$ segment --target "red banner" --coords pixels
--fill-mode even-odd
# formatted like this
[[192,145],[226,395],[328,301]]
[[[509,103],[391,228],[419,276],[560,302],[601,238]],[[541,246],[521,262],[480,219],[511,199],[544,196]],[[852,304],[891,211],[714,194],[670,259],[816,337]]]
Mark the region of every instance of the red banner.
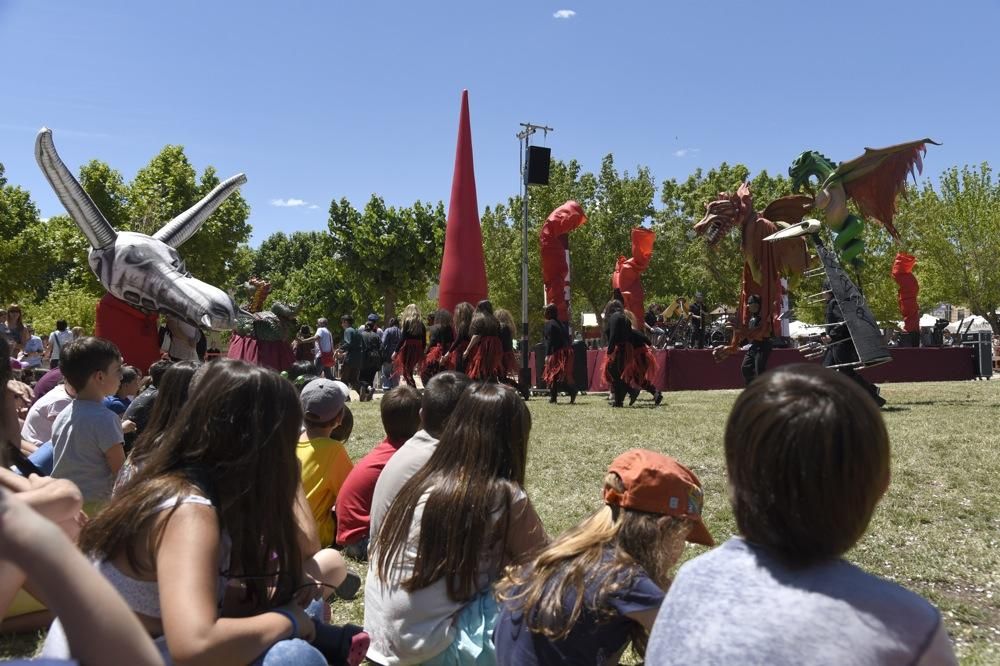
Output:
[[915,256],[899,251],[894,261],[892,269],[892,276],[898,285],[898,304],[904,324],[903,329],[906,333],[918,332],[920,315],[917,297],[919,292],[919,284],[912,272],[917,260]]
[[549,215],[540,232],[541,256],[541,267],[546,299],[546,304],[555,304],[558,309],[558,320],[569,323],[570,279],[568,233],[584,224],[587,218],[581,206],[576,201],[568,201],[556,209]]
[[644,292],[641,280],[641,274],[647,269],[652,256],[655,239],[655,231],[643,228],[634,228],[631,233],[632,249],[632,257],[626,260],[624,256],[619,257],[612,279],[612,287],[620,290],[624,298],[625,308],[633,313],[639,323],[643,322],[645,312],[644,303]]

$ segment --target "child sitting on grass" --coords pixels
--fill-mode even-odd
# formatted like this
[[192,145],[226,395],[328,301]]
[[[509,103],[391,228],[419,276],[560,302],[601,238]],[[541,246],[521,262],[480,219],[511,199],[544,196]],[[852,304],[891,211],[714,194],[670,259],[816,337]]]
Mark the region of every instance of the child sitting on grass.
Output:
[[87,512],[92,513],[110,498],[113,482],[125,459],[121,422],[117,415],[102,404],[104,398],[118,390],[120,384],[121,358],[118,348],[109,341],[94,337],[84,337],[69,344],[62,351],[60,368],[66,381],[76,392],[76,398],[59,414],[53,425],[54,464],[51,476],[71,480],[81,489]]
[[495,590],[502,607],[494,634],[498,665],[507,666],[574,664],[614,665],[631,639],[640,656],[670,580],[670,572],[682,553],[685,541],[711,546],[715,545],[701,518],[703,492],[696,475],[671,457],[647,450],[631,450],[615,458],[604,481],[604,507],[558,538],[528,564],[510,569]]
[[737,398],[727,422],[724,447],[733,513],[740,535],[680,567],[651,633],[647,657],[650,664],[955,664],[955,657],[938,611],[918,595],[850,564],[842,556],[860,540],[890,480],[890,452],[888,434],[877,406],[857,384],[838,373],[813,364],[787,365],[758,377]]
[[367,559],[369,539],[370,516],[375,485],[388,460],[416,433],[420,426],[421,396],[415,388],[405,384],[386,392],[380,403],[380,415],[386,437],[355,465],[348,475],[338,493],[336,502],[337,544],[343,548],[343,553],[351,558],[363,561]]
[[342,382],[321,378],[312,381],[303,388],[300,395],[304,426],[297,448],[297,453],[301,466],[301,478],[303,488],[317,526],[320,545],[326,547],[333,545],[336,532],[332,512],[342,485],[352,469],[352,464],[343,443],[331,437],[332,432],[338,427],[342,418],[349,389]]
[[121,418],[125,414],[133,399],[138,392],[141,375],[135,367],[127,365],[122,365],[120,373],[120,381],[116,391],[104,398],[103,404]]

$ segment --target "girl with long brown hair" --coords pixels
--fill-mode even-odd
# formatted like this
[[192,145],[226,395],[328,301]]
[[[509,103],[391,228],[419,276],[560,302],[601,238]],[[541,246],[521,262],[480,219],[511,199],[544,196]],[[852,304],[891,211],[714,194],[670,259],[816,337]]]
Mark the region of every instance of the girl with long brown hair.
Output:
[[426,331],[422,316],[416,305],[411,303],[404,309],[401,328],[402,334],[399,344],[392,358],[393,362],[394,375],[401,375],[403,380],[408,384],[415,387],[414,373],[422,368],[426,341]]
[[500,377],[501,382],[511,385],[516,385],[520,369],[519,357],[514,349],[513,341],[516,328],[512,315],[508,310],[500,308],[495,313],[500,326],[500,337],[503,355],[502,360],[503,373]]
[[494,314],[492,304],[487,300],[482,300],[477,306],[470,327],[471,338],[464,354],[466,365],[466,373],[472,380],[487,381],[497,381],[504,373],[500,323]]
[[[250,663],[267,652],[268,662],[287,663],[359,663],[367,646],[367,636],[350,629],[327,627],[306,614],[302,607],[341,581],[333,580],[333,570],[343,562],[338,555],[322,552],[304,559],[294,509],[300,482],[296,446],[303,415],[294,386],[275,372],[239,361],[226,359],[210,363],[199,376],[188,401],[120,493],[81,533],[80,548],[98,562],[98,568],[116,587],[164,652],[177,661],[201,660],[222,663]],[[46,656],[60,656],[61,628],[56,624],[46,640]],[[225,600],[226,589],[233,580],[243,582],[240,600]]]
[[465,648],[474,643],[482,660],[492,654],[491,632],[496,613],[491,587],[505,564],[520,561],[546,542],[544,529],[523,488],[531,417],[516,391],[499,383],[474,384],[461,397],[453,412],[462,416],[449,419],[431,458],[402,488],[382,522],[371,547],[371,562],[365,589],[365,629],[373,637],[369,657],[378,663],[460,663]]
[[434,322],[429,331],[429,344],[421,374],[422,384],[426,386],[434,375],[446,369],[444,358],[454,342],[455,334],[451,312],[440,308],[434,315]]
[[577,393],[576,386],[573,381],[574,351],[566,328],[563,323],[558,320],[558,310],[556,304],[547,304],[544,309],[544,315],[546,320],[544,328],[545,352],[545,359],[542,377],[549,389],[549,403],[556,403],[560,384],[567,386],[569,391],[571,404],[575,403]]
[[455,305],[453,321],[455,332],[455,339],[444,360],[447,369],[465,373],[466,366],[465,353],[471,338],[470,329],[474,310],[472,305],[466,301]]
[[528,664],[615,664],[630,640],[640,656],[670,581],[670,571],[681,555],[685,541],[709,545],[715,543],[701,521],[702,491],[700,482],[691,471],[672,458],[652,451],[637,449],[622,454],[610,464],[603,488],[604,506],[558,538],[529,563],[511,568],[495,588],[501,607],[494,634],[498,665],[509,666]]

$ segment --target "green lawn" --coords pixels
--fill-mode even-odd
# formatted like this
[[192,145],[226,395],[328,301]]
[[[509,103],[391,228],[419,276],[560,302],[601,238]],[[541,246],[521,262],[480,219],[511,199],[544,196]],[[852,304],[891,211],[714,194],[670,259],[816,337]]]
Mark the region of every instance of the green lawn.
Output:
[[[865,537],[847,557],[866,569],[896,581],[929,599],[939,607],[963,664],[1000,664],[1000,475],[1000,383],[996,382],[885,384],[883,394],[890,402],[885,414],[893,447],[892,484]],[[705,521],[718,543],[733,533],[734,525],[726,498],[722,437],[726,415],[738,391],[667,393],[659,409],[643,398],[632,409],[611,410],[603,394],[580,397],[577,405],[550,405],[541,398],[529,402],[534,422],[529,453],[527,488],[551,536],[565,529],[600,505],[600,485],[607,465],[619,452],[638,446],[666,452],[692,468],[704,483],[706,496]],[[354,461],[383,437],[376,403],[350,403],[357,421],[348,448]],[[335,621],[360,623],[363,614],[361,596],[353,602],[335,602]],[[0,655],[30,652],[37,639],[28,637],[0,643]],[[684,558],[693,557],[705,549],[690,545]]]

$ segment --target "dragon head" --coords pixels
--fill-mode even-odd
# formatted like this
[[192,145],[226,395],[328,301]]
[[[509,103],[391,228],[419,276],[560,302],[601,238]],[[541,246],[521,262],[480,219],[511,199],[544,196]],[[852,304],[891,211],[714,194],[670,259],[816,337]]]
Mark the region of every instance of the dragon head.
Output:
[[220,330],[231,328],[236,320],[236,309],[232,299],[223,291],[194,277],[189,273],[176,249],[193,234],[227,197],[246,181],[242,173],[223,182],[196,204],[164,225],[153,235],[115,230],[63,162],[55,150],[51,130],[44,128],[37,134],[35,150],[36,160],[61,201],[90,243],[89,263],[102,285],[113,295],[137,308],[174,315],[196,326]]
[[706,205],[706,215],[694,225],[693,230],[696,235],[705,236],[709,246],[715,246],[736,224],[741,226],[755,216],[752,203],[752,196],[749,183],[742,183],[735,194],[726,192],[720,193],[717,199]]
[[796,158],[788,170],[793,192],[798,192],[803,188],[812,189],[811,179],[816,178],[819,185],[823,184],[836,169],[836,165],[829,159],[817,151],[805,151]]

